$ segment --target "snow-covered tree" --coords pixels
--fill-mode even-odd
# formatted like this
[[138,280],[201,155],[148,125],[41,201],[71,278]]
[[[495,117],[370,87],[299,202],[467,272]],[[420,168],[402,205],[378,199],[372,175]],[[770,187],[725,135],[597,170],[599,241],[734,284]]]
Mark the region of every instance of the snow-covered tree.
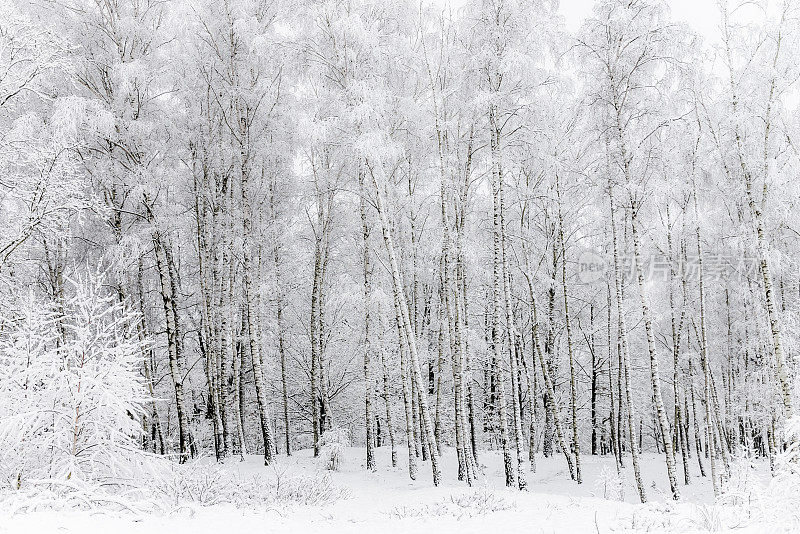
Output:
[[2,445],[2,475],[4,485],[20,488],[49,481],[55,484],[71,481],[92,484],[124,484],[139,468],[138,462],[146,453],[140,450],[141,417],[148,395],[140,373],[140,362],[148,341],[139,338],[135,328],[139,318],[106,287],[102,273],[90,271],[85,275],[68,283],[69,296],[61,317],[51,305],[37,297],[32,291],[22,296],[13,308],[4,312],[0,337],[0,422],[0,441]]

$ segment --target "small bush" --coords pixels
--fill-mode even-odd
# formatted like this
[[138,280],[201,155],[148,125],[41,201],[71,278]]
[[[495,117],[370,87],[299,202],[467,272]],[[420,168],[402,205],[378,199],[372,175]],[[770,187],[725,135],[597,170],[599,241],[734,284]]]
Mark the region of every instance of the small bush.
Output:
[[502,496],[497,494],[488,484],[483,484],[471,492],[457,496],[451,496],[451,502],[463,512],[469,515],[485,515],[491,513],[510,509],[515,507],[514,503],[509,501]]
[[686,519],[677,514],[673,504],[669,502],[662,503],[648,503],[637,506],[632,515],[630,526],[631,530],[638,532],[684,532],[687,530]]
[[508,500],[486,484],[482,485],[469,492],[457,495],[451,495],[449,499],[430,504],[412,507],[406,506],[395,507],[390,513],[392,517],[400,519],[411,517],[415,518],[428,517],[451,516],[458,518],[480,516],[515,508],[516,504]]
[[785,449],[776,455],[774,476],[770,477],[765,480],[758,476],[750,459],[745,456],[732,464],[731,476],[726,485],[719,501],[724,507],[726,514],[739,524],[756,524],[762,528],[771,528],[776,531],[796,532],[800,530],[800,452],[800,417],[794,417],[787,421],[783,430],[785,443]]
[[324,432],[320,441],[320,458],[323,463],[325,469],[333,471],[338,471],[343,457],[344,449],[350,446],[350,439],[349,430],[342,428],[333,428]]
[[595,483],[598,492],[602,494],[603,498],[608,500],[625,501],[625,481],[620,477],[616,471],[604,466],[599,474],[598,478]]
[[290,504],[309,505],[320,505],[350,497],[349,490],[334,485],[328,475],[312,476],[288,476],[276,470],[268,476],[245,476],[205,460],[199,460],[182,465],[171,464],[172,469],[154,484],[155,493],[161,496],[159,502],[168,502],[177,509],[187,505],[212,506],[222,504],[229,504],[238,508],[261,509]]
[[695,517],[693,522],[699,530],[711,532],[720,532],[724,530],[721,514],[719,508],[715,506],[700,505],[695,508]]

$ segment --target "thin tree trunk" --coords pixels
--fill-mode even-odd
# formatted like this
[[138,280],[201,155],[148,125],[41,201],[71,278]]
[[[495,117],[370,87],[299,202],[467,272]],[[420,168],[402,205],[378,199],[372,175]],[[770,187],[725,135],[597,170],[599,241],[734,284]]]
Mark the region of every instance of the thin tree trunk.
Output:
[[[555,229],[551,234],[552,240],[551,244],[552,250],[552,277],[547,291],[548,297],[548,327],[545,345],[546,362],[550,378],[557,377],[557,360],[555,356],[555,299],[557,283],[557,265],[558,255],[555,234]],[[547,458],[553,455],[553,439],[555,428],[555,421],[551,416],[558,412],[552,412],[548,409],[545,416],[545,426],[543,440],[543,456]],[[546,388],[543,400],[546,407],[552,403],[554,405],[555,400],[548,398],[550,394]],[[553,392],[556,384],[552,382]]]
[[[399,270],[397,258],[391,233],[391,227],[385,205],[384,194],[382,190],[382,185],[374,173],[374,169],[370,168],[376,191],[377,210],[381,220],[384,240],[390,262],[395,296],[399,310],[399,318],[402,322],[404,336],[409,349],[411,374],[411,379],[415,381],[418,389],[423,388],[423,383],[416,343],[410,324],[408,307],[401,275]],[[433,423],[428,406],[427,399],[424,395],[419,398],[424,428],[424,436],[428,441],[427,446],[430,451],[435,450],[435,443],[433,437]],[[439,485],[441,477],[437,455],[431,454],[432,473],[434,485]]]
[[321,397],[320,378],[320,348],[319,343],[320,311],[320,297],[322,281],[321,279],[323,259],[323,246],[322,242],[324,231],[322,227],[324,223],[323,214],[323,201],[321,192],[317,192],[317,225],[315,239],[315,249],[310,314],[311,370],[311,410],[314,457],[318,456],[320,451],[320,409],[319,402]]
[[385,352],[381,347],[380,351],[382,372],[383,394],[385,401],[385,409],[387,422],[386,426],[389,437],[391,453],[391,463],[392,467],[397,467],[397,454],[394,427],[392,421],[390,392],[388,370],[386,364]]
[[631,388],[631,370],[627,338],[627,330],[623,306],[622,282],[620,268],[619,251],[616,230],[616,212],[614,202],[613,190],[611,178],[609,176],[608,187],[612,233],[612,242],[616,299],[617,303],[618,325],[621,353],[622,365],[619,370],[623,375],[624,382],[625,398],[627,405],[628,434],[631,452],[631,456],[637,488],[641,502],[645,503],[647,499],[639,465],[638,450],[636,446],[635,417],[635,406],[633,402]]
[[[443,162],[440,180],[440,194],[441,216],[443,229],[442,252],[442,263],[444,318],[448,326],[451,354],[451,367],[453,376],[454,394],[454,423],[458,464],[458,480],[466,480],[468,484],[472,486],[474,475],[470,449],[467,445],[467,431],[465,423],[466,419],[464,411],[465,397],[463,390],[463,353],[462,334],[458,311],[459,305],[457,295],[460,287],[453,287],[450,271],[451,241],[450,223],[448,211],[448,190],[446,186]],[[440,148],[440,159],[444,150]],[[443,143],[440,136],[440,147]]]
[[612,451],[615,457],[615,463],[618,475],[623,467],[621,461],[622,453],[620,443],[620,429],[617,420],[613,381],[613,359],[612,326],[612,306],[611,287],[609,283],[607,286],[607,310],[608,314],[607,323],[607,340],[608,362],[608,378],[610,407],[609,416],[609,422],[611,438]]
[[631,229],[634,248],[634,266],[638,283],[640,299],[650,359],[650,375],[653,394],[665,455],[667,470],[673,499],[679,500],[679,490],[677,481],[674,450],[672,445],[671,434],[661,391],[658,360],[655,343],[649,300],[646,292],[641,255],[641,245],[637,219],[638,205],[631,197]]
[[410,389],[408,378],[408,364],[407,360],[408,346],[407,340],[404,334],[401,314],[397,297],[395,295],[395,314],[400,355],[400,376],[404,410],[406,425],[406,439],[409,459],[408,463],[409,467],[409,475],[412,480],[416,480],[417,472],[417,457],[413,423],[412,393]]
[[685,297],[681,310],[680,318],[676,326],[674,294],[675,264],[673,253],[672,224],[669,207],[669,201],[667,201],[666,209],[668,229],[667,234],[669,270],[669,283],[668,281],[672,341],[673,363],[673,389],[674,405],[673,446],[680,446],[682,458],[685,485],[690,485],[690,478],[686,443],[683,440],[683,429],[679,384],[679,372],[680,368],[679,359],[681,333],[685,318]]
[[694,390],[694,368],[690,354],[688,363],[689,369],[689,383],[691,400],[692,416],[694,424],[695,444],[698,461],[698,465],[700,470],[701,476],[705,477],[706,475],[705,469],[702,461],[703,451],[701,440],[701,436],[699,427],[699,423],[697,415],[695,395]]
[[[244,428],[245,415],[242,377],[244,362],[244,352],[241,342],[233,334],[234,330],[231,330],[232,335],[230,341],[233,351],[233,385],[236,425],[237,434],[239,445],[240,460],[244,462],[244,458],[247,453],[247,447]],[[245,314],[240,311],[239,314],[241,318],[242,328],[243,333],[245,329]]]
[[569,312],[567,279],[566,268],[566,254],[565,241],[563,229],[563,218],[559,175],[556,173],[556,184],[558,219],[558,229],[561,253],[562,279],[562,284],[564,300],[564,305],[565,321],[570,370],[570,388],[571,408],[573,439],[573,445],[575,458],[576,480],[578,484],[582,483],[577,411],[577,397],[574,356],[573,349],[571,323]]
[[[792,386],[783,353],[783,347],[781,339],[781,327],[773,290],[772,277],[769,262],[769,253],[762,206],[756,199],[753,189],[753,176],[747,164],[739,123],[738,99],[731,60],[731,51],[727,9],[723,13],[723,31],[728,63],[731,67],[730,74],[730,87],[732,94],[732,115],[736,120],[734,127],[738,158],[744,180],[746,198],[753,220],[755,228],[757,249],[772,340],[773,353],[781,395],[784,419],[789,420],[793,415]],[[770,119],[771,105],[775,95],[776,75],[771,79],[765,119],[764,182],[764,191],[766,192],[769,164],[768,148],[771,124]],[[784,9],[780,22],[772,68],[777,73],[777,63],[781,49],[783,24],[786,20],[786,11]],[[762,200],[766,201],[766,194]]]
[[499,159],[499,130],[495,132],[496,155],[498,159],[495,165],[497,180],[497,195],[499,203],[499,216],[500,246],[504,302],[506,317],[506,329],[510,360],[512,409],[514,429],[514,441],[517,464],[517,481],[519,490],[524,490],[526,486],[525,475],[523,467],[523,459],[524,455],[523,444],[520,375],[519,368],[519,359],[516,342],[517,338],[515,322],[511,297],[511,281],[507,250],[507,241],[505,219],[505,200],[502,168]]
[[499,198],[499,150],[495,115],[496,111],[493,104],[490,108],[490,129],[492,160],[492,173],[493,225],[493,262],[492,305],[492,341],[497,368],[496,375],[497,381],[500,440],[502,448],[506,486],[510,487],[515,485],[516,471],[513,466],[511,452],[509,448],[507,412],[503,361],[502,340],[500,335],[502,298],[501,294],[503,283],[500,205]]
[[[151,400],[151,415],[154,438],[153,448],[156,453],[156,444],[161,455],[165,454],[165,449],[164,434],[157,408],[151,365],[154,359],[153,350],[149,348],[143,351],[143,365],[145,377],[145,381]],[[147,339],[148,335],[144,303],[143,282],[143,259],[141,256],[138,261],[137,278],[137,283],[139,310],[139,321],[137,325],[137,331],[140,342],[145,343]]]
[[266,387],[263,374],[263,364],[259,339],[260,335],[257,317],[257,297],[253,280],[253,265],[251,245],[252,235],[252,211],[249,186],[249,168],[243,152],[243,158],[241,172],[242,230],[243,283],[244,287],[245,318],[247,325],[246,333],[252,363],[259,417],[261,426],[264,449],[264,459],[265,465],[271,464],[274,458],[274,441],[271,426],[271,418],[266,393]]
[[441,415],[442,393],[442,380],[444,360],[445,342],[445,323],[446,319],[444,285],[444,261],[443,256],[440,261],[439,276],[439,295],[438,318],[439,322],[438,331],[438,349],[436,379],[436,400],[434,430],[434,435],[437,446],[437,452],[441,456]]
[[550,412],[559,446],[564,454],[568,467],[571,479],[575,480],[576,478],[573,462],[569,447],[567,446],[555,403],[555,397],[553,388],[553,384],[545,358],[545,354],[539,334],[535,295],[533,291],[532,282],[527,274],[531,304],[534,316],[534,351],[539,360],[546,391],[545,399],[546,405],[546,410]]
[[161,293],[165,317],[170,371],[175,391],[176,407],[179,429],[179,461],[182,463],[194,456],[191,433],[189,427],[189,421],[185,403],[182,374],[178,363],[177,319],[174,313],[175,309],[173,305],[174,297],[172,292],[174,286],[171,281],[162,237],[156,225],[148,197],[144,195],[144,203],[152,229],[151,229],[157,268],[161,287]]
[[367,189],[365,183],[363,169],[359,168],[360,204],[360,212],[362,225],[363,247],[363,264],[365,320],[365,337],[363,363],[365,386],[365,415],[366,437],[366,470],[375,472],[377,468],[374,453],[373,425],[375,417],[373,407],[373,388],[371,374],[372,335],[371,312],[372,282],[369,245],[370,229],[367,219],[366,206]]
[[282,404],[284,432],[284,445],[287,456],[291,456],[291,423],[289,413],[289,399],[288,394],[284,315],[285,301],[283,286],[283,281],[280,233],[276,197],[277,182],[274,177],[270,184],[270,207],[273,229],[273,258],[276,288],[276,326],[278,337],[278,350],[280,362]]
[[696,241],[698,260],[700,323],[700,348],[701,366],[704,377],[704,399],[706,410],[707,443],[711,468],[712,485],[715,497],[719,495],[718,481],[715,457],[715,450],[713,437],[714,429],[712,414],[713,409],[711,383],[711,373],[708,358],[708,349],[705,325],[705,302],[703,260],[701,237],[697,207],[697,198],[695,185],[693,180],[692,187],[692,193],[694,208]]

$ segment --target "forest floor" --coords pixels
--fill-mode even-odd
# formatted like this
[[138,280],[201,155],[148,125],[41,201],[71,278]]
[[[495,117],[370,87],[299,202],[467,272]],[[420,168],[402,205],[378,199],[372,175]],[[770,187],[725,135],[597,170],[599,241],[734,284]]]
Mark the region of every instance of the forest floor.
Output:
[[[210,478],[199,480],[192,502],[150,513],[69,509],[16,512],[0,507],[0,534],[23,534],[45,532],[92,534],[161,533],[205,533],[224,534],[340,532],[345,533],[389,533],[464,534],[473,532],[487,534],[511,533],[702,532],[715,531],[764,532],[753,522],[734,519],[720,506],[711,504],[712,492],[709,481],[699,476],[696,457],[690,466],[693,475],[689,487],[681,484],[682,500],[676,504],[670,500],[663,456],[652,454],[642,455],[642,472],[650,503],[639,505],[629,461],[618,479],[612,457],[582,456],[583,485],[569,480],[563,456],[538,458],[537,473],[526,472],[528,491],[505,489],[501,455],[497,452],[483,452],[479,460],[484,474],[472,489],[457,480],[454,450],[445,450],[442,462],[443,483],[438,487],[432,485],[429,462],[420,463],[416,482],[408,478],[406,449],[398,448],[398,467],[391,468],[387,447],[377,449],[378,472],[368,473],[364,470],[364,448],[345,448],[338,472],[327,472],[308,450],[296,451],[291,457],[281,456],[273,466],[264,467],[261,458],[252,455],[243,462],[232,461],[217,469],[212,460],[201,460],[211,472]],[[212,487],[220,472],[234,475],[236,480],[268,481],[272,488],[290,487],[293,479],[308,487],[291,488],[292,497],[247,507],[203,497],[201,487]],[[327,481],[320,491],[310,487],[320,479]],[[314,502],[318,493],[322,502]]]

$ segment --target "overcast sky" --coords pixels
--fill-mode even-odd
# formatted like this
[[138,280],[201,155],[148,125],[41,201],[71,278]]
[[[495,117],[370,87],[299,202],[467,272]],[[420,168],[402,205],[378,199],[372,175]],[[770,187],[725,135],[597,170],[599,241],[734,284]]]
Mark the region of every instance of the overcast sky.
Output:
[[[719,33],[719,14],[716,0],[669,0],[674,19],[687,23],[708,41],[717,40]],[[585,18],[590,14],[594,0],[560,0],[560,10],[566,20],[567,27],[571,30],[577,29]]]

